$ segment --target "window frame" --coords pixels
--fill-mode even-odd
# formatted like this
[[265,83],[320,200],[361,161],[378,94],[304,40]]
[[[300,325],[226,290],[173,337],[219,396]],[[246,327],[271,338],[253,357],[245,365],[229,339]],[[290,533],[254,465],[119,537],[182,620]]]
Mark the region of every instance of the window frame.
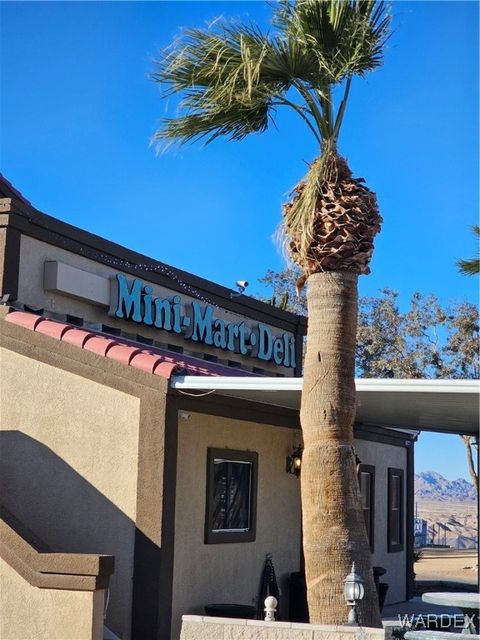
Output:
[[[387,509],[387,548],[389,553],[404,551],[405,533],[405,508],[404,504],[405,494],[404,470],[399,468],[394,468],[388,467],[388,479],[387,488],[388,492]],[[392,542],[392,507],[391,492],[392,478],[397,475],[400,479],[399,519],[399,542]]]
[[[209,447],[207,450],[207,471],[206,502],[205,531],[204,544],[215,544],[249,542],[255,541],[256,537],[257,486],[258,480],[258,453],[251,451],[244,451],[229,449],[224,449]],[[214,531],[212,527],[214,500],[214,463],[215,459],[222,459],[234,462],[236,461],[251,464],[251,475],[249,507],[250,525],[249,529],[245,531],[229,530]]]
[[[375,541],[375,466],[367,464],[359,463],[357,474],[360,493],[361,493],[360,473],[369,473],[371,477],[370,484],[370,498],[369,521],[370,529],[369,544],[371,553],[374,553]],[[362,511],[364,514],[365,510],[362,503]]]

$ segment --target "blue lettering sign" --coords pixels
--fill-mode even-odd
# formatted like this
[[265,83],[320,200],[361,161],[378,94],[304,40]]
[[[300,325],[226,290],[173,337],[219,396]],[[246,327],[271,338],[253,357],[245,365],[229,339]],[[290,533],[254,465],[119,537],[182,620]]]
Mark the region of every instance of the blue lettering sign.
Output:
[[131,320],[157,329],[184,335],[185,339],[206,344],[213,347],[266,361],[273,361],[277,366],[296,367],[295,348],[295,337],[287,333],[275,335],[269,326],[262,323],[251,329],[243,322],[228,322],[221,318],[214,318],[214,308],[194,300],[188,305],[186,314],[182,316],[182,301],[180,295],[174,295],[172,299],[153,296],[153,287],[136,278],[129,282],[123,274],[117,274],[115,279],[116,283],[115,293],[109,313],[119,319]]
[[258,335],[257,340],[258,346],[257,357],[262,360],[268,361],[272,358],[273,340],[273,336],[270,328],[262,323],[259,323],[258,328]]
[[213,326],[214,328],[213,341],[213,345],[218,348],[225,349],[227,348],[226,329],[225,323],[222,319],[218,318],[214,320]]
[[191,305],[193,313],[190,330],[187,332],[186,337],[194,341],[203,342],[208,345],[213,345],[212,334],[213,309],[210,305],[206,305],[202,314],[202,306],[197,301],[193,301]]
[[141,304],[142,281],[137,279],[133,280],[131,288],[129,289],[126,277],[122,274],[117,274],[116,279],[117,280],[118,294],[116,308],[114,315],[118,318],[123,319],[130,319],[141,324],[142,321]]

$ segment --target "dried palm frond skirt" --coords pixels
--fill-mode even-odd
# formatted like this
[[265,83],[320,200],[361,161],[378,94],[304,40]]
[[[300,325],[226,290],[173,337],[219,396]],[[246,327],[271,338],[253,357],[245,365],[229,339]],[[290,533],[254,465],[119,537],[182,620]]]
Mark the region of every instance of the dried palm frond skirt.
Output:
[[293,231],[289,225],[289,213],[306,188],[306,180],[301,181],[295,188],[293,200],[284,206],[284,227],[289,239],[289,250],[291,258],[300,266],[306,278],[313,273],[328,271],[353,271],[360,274],[367,274],[371,271],[368,266],[373,252],[373,241],[381,226],[382,219],[379,213],[376,195],[365,186],[363,178],[354,178],[345,160],[338,156],[331,158],[329,169],[323,173],[325,177],[318,184],[315,208],[306,235],[305,229]]

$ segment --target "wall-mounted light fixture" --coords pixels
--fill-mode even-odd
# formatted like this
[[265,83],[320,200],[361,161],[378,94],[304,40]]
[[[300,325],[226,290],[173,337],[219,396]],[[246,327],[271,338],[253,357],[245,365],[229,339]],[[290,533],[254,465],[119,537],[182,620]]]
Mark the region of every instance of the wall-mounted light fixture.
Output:
[[302,458],[302,454],[303,450],[300,444],[292,453],[291,455],[287,456],[286,461],[286,472],[294,475],[299,477],[301,470]]

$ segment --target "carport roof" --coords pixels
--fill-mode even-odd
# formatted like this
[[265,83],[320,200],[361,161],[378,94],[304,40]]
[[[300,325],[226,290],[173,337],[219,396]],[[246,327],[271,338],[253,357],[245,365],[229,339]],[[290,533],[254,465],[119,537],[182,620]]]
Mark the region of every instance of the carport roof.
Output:
[[[470,435],[478,435],[479,425],[479,402],[480,382],[475,380],[460,380],[356,379],[357,409],[356,420],[360,423],[399,428]],[[196,376],[172,376],[171,386],[179,392],[198,393],[208,392],[292,409],[299,410],[303,378],[291,378],[251,377],[247,378]]]

